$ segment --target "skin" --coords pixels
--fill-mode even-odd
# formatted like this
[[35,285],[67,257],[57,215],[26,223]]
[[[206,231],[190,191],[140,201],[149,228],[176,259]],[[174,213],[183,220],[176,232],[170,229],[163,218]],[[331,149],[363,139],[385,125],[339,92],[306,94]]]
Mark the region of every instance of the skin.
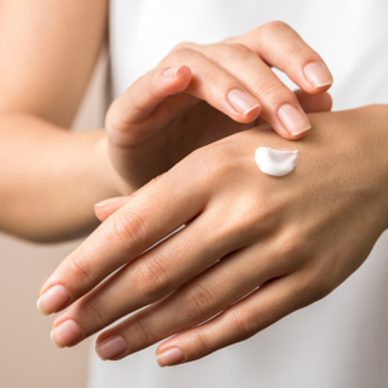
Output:
[[[97,225],[93,212],[93,202],[119,193],[115,186],[116,175],[107,156],[98,151],[97,145],[104,132],[98,129],[82,133],[73,133],[68,130],[79,106],[105,38],[107,1],[89,0],[84,1],[70,0],[65,2],[48,0],[24,1],[0,0],[0,82],[1,86],[0,117],[0,201],[3,205],[0,210],[0,229],[26,239],[43,242],[63,240],[86,234]],[[90,160],[84,157],[90,154]]]
[[[53,322],[54,338],[59,346],[71,346],[129,313],[135,313],[117,325],[106,330],[97,338],[97,351],[103,359],[119,359],[164,339],[157,351],[160,365],[168,365],[195,360],[223,347],[248,338],[288,314],[326,296],[361,265],[388,223],[388,161],[385,155],[388,144],[387,106],[371,106],[350,111],[317,113],[310,116],[314,129],[309,136],[297,145],[301,155],[296,171],[282,179],[261,174],[253,159],[255,149],[262,145],[283,149],[295,148],[295,144],[259,127],[237,133],[194,151],[170,170],[128,198],[124,206],[116,205],[104,217],[110,215],[83,243],[63,261],[43,288],[59,284],[69,291],[68,309]],[[113,338],[125,344],[125,348],[118,354],[108,354],[106,343]],[[66,336],[55,336],[55,330],[71,321],[72,329]],[[187,225],[183,230],[152,248],[154,244],[183,224]],[[182,353],[181,357],[164,357],[173,348]]]
[[[264,118],[275,122],[275,111],[281,102],[291,102],[299,107],[296,97],[269,73],[269,68],[256,54],[255,64],[250,65],[250,75],[254,66],[261,65],[257,75],[263,74],[262,81],[269,81],[252,98],[262,104],[245,116],[231,111],[226,102],[227,87],[244,89],[244,82],[253,83],[251,78],[244,79],[240,71],[226,69],[218,72],[220,67],[199,51],[203,49],[192,44],[182,45],[166,58],[163,67],[190,64],[193,68],[186,68],[175,83],[170,83],[170,93],[186,95],[177,98],[185,102],[178,113],[176,99],[169,109],[176,112],[175,125],[167,125],[160,116],[152,120],[152,125],[159,124],[159,129],[166,128],[159,140],[172,139],[167,145],[173,145],[170,165],[161,165],[162,154],[144,171],[139,171],[138,163],[132,176],[123,178],[123,160],[142,161],[150,151],[165,151],[155,139],[126,153],[121,143],[112,144],[109,158],[104,129],[98,128],[74,134],[69,129],[77,111],[100,52],[106,42],[108,5],[107,0],[65,1],[39,0],[32,2],[17,0],[0,0],[0,80],[2,95],[0,102],[0,200],[3,205],[0,210],[0,229],[4,231],[32,241],[49,242],[64,240],[89,233],[98,224],[93,212],[93,204],[107,197],[130,193],[183,157],[198,145],[190,136],[182,137],[175,135],[182,130],[180,124],[184,121],[191,132],[202,125],[195,117],[198,108],[187,109],[189,104],[197,104],[199,99],[205,99],[211,106],[219,109],[241,124],[257,119],[261,109]],[[226,49],[252,58],[257,50],[267,53],[265,42],[271,39],[284,40],[288,48],[299,52],[289,69],[289,75],[309,94],[323,93],[329,86],[314,88],[304,80],[302,66],[312,61],[321,61],[320,57],[302,41],[295,32],[280,23],[275,23],[266,27],[260,47],[244,48],[237,42],[243,38],[248,44],[264,31],[258,29],[243,37],[237,37],[225,50],[226,44],[213,46],[218,50],[218,63]],[[113,138],[119,129],[132,130],[124,142],[133,141],[134,133],[151,125],[140,125],[135,111],[129,117],[129,125],[123,127],[122,119],[127,120],[126,110],[131,94],[124,94],[112,107],[106,124]],[[271,63],[284,67],[285,52],[275,57],[264,57]],[[160,108],[168,114],[163,117],[173,119],[168,109]],[[213,85],[205,86],[215,73]],[[213,108],[207,111],[210,116],[217,111]],[[136,103],[142,103],[138,96]]]
[[[237,131],[251,127],[253,122],[259,118],[270,124],[280,136],[294,141],[305,136],[311,125],[303,111],[330,110],[331,98],[326,92],[332,82],[332,76],[320,56],[308,46],[296,32],[282,22],[273,22],[254,29],[245,34],[213,44],[203,45],[186,42],[177,46],[162,60],[156,68],[139,79],[121,96],[112,103],[106,118],[107,138],[101,141],[107,142],[113,165],[126,182],[137,188],[170,168],[193,150]],[[292,105],[301,113],[303,124],[302,132],[291,134],[279,119],[278,111],[285,105]],[[304,67],[316,62],[326,70],[326,84],[312,85],[304,74]],[[236,90],[243,92],[249,102],[244,113],[237,111],[229,101],[229,93]],[[297,93],[291,92],[272,72],[269,65],[280,69],[301,88]],[[272,50],[277,41],[282,51]]]
[[[158,174],[169,171],[135,193],[121,209],[117,210],[122,199],[97,211],[102,220],[116,210],[79,248],[68,257],[44,286],[42,292],[59,283],[70,293],[65,305],[71,305],[67,313],[56,320],[54,327],[71,318],[81,327],[80,337],[58,345],[72,345],[130,311],[149,304],[148,309],[99,338],[98,347],[113,333],[122,335],[128,347],[119,358],[184,329],[174,341],[184,352],[183,362],[199,358],[221,347],[248,337],[290,312],[323,296],[342,281],[362,263],[377,237],[386,226],[382,219],[386,214],[386,168],[382,154],[386,147],[385,106],[311,117],[316,132],[300,145],[306,157],[292,176],[292,190],[265,179],[253,167],[251,148],[265,141],[281,146],[304,136],[303,132],[291,137],[278,118],[279,108],[284,102],[309,111],[330,109],[330,98],[325,94],[309,98],[308,94],[324,93],[329,84],[313,87],[307,83],[303,69],[309,63],[322,60],[288,27],[278,21],[214,45],[181,44],[163,60],[158,68],[133,87],[113,104],[107,116],[108,139],[101,128],[81,135],[67,131],[78,107],[105,38],[107,1],[59,2],[40,0],[36,2],[1,1],[0,76],[3,97],[0,103],[0,135],[3,147],[0,153],[0,198],[3,204],[0,215],[0,229],[36,241],[53,241],[83,234],[95,226],[92,204],[103,198],[133,191]],[[153,255],[165,249],[179,256],[179,243],[181,247],[193,246],[186,266],[163,270]],[[313,167],[327,168],[325,156],[334,154],[358,162],[359,169],[332,167],[333,173],[314,181]],[[120,297],[117,305],[107,306],[105,295],[120,296],[120,280],[130,276],[135,279],[140,291],[138,300],[130,301]],[[228,92],[237,88],[259,103],[244,115],[229,108]],[[227,276],[233,276],[235,268],[225,269],[244,257],[245,284],[235,281],[226,301],[218,294]],[[293,96],[269,71],[271,65],[281,69],[305,91]],[[186,229],[142,256],[143,251],[182,223],[188,224]],[[243,131],[261,115],[284,139],[262,128]],[[243,301],[230,307],[247,284],[259,290]],[[347,194],[327,217],[327,204],[330,198],[336,198],[340,189]],[[159,89],[155,89],[159,76],[169,68],[175,75]],[[100,288],[95,288],[98,279],[102,280],[122,264],[127,266]],[[192,325],[221,310],[226,312],[195,330]],[[147,168],[139,171],[137,166],[153,152],[158,155]],[[267,49],[274,40],[281,41],[288,50],[276,52]],[[175,300],[160,301],[167,287],[174,287]],[[285,258],[276,269],[268,263],[279,251]],[[219,232],[206,244],[195,244],[207,236],[209,227]],[[171,341],[159,347],[160,363],[166,365],[163,351],[175,344]],[[278,194],[276,203],[264,190],[267,184]],[[363,211],[362,224],[351,210],[356,206]],[[331,272],[334,254],[345,257]],[[368,151],[363,159],[357,159],[355,151],[363,148]],[[215,275],[221,287],[209,289]],[[340,232],[347,236],[346,242],[333,238]],[[158,211],[150,212],[147,205],[155,201]],[[244,201],[240,202],[241,187],[239,179],[244,183]],[[309,191],[301,182],[307,179],[313,183]],[[269,258],[265,263],[255,251],[260,244],[260,256]],[[179,315],[188,300],[192,307]],[[173,322],[166,321],[166,316],[180,317]],[[155,316],[165,325],[155,327]],[[225,222],[225,209],[233,210]],[[301,209],[310,215],[301,220]],[[94,314],[95,326],[86,317]],[[211,165],[210,175],[201,173]],[[243,74],[239,72],[242,60],[245,66]],[[349,186],[338,186],[338,182],[348,182]],[[237,58],[226,63],[225,56]],[[257,279],[248,277],[257,272]],[[347,187],[356,188],[348,194]],[[216,265],[217,258],[225,259]]]

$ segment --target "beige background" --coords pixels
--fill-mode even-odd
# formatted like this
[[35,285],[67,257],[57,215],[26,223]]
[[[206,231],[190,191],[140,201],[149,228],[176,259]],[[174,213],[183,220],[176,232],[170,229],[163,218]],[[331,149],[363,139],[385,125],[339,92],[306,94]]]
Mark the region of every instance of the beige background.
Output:
[[[48,246],[28,243],[0,234],[0,250],[1,260],[0,283],[0,388],[81,388],[85,387],[87,376],[87,353],[92,343],[87,342],[73,349],[56,349],[49,339],[49,329],[53,318],[41,317],[35,307],[37,292],[43,281],[63,258],[78,242],[73,242]],[[104,104],[104,93],[106,69],[105,58],[102,57],[93,77],[91,84],[75,123],[75,128],[94,128],[101,127]]]

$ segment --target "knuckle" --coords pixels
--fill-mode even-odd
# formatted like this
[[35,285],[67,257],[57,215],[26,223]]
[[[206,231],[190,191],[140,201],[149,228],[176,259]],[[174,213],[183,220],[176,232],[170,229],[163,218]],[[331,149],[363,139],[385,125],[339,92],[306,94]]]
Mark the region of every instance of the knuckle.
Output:
[[304,252],[304,244],[305,238],[304,240],[303,233],[296,227],[289,229],[278,236],[277,243],[277,247],[276,251],[278,252],[281,257],[288,259],[297,258],[301,256]]
[[184,303],[185,309],[185,313],[188,320],[191,324],[194,324],[208,315],[208,313],[215,304],[215,296],[208,288],[203,285],[199,283],[195,283],[191,288],[185,298],[187,302]]
[[97,330],[98,328],[102,328],[109,322],[108,317],[104,314],[103,310],[98,308],[96,301],[92,299],[84,298],[79,301],[75,307],[75,309],[72,314],[74,316],[79,316],[86,317],[88,323],[86,328],[86,324],[83,325],[84,329],[88,330],[89,332]]
[[173,50],[186,49],[191,49],[197,46],[194,42],[188,41],[183,41],[181,42],[180,42],[174,46]]
[[306,58],[304,57],[310,58],[311,56],[313,61],[317,55],[318,56],[312,49],[310,49],[301,42],[298,42],[291,47],[287,53],[288,57],[293,59],[295,69],[299,64],[300,58]]
[[[204,185],[202,184],[208,185],[208,182],[216,180],[222,177],[222,174],[224,174],[228,166],[230,166],[229,159],[222,157],[220,150],[224,147],[220,147],[217,143],[213,143],[212,146],[207,146],[201,147],[193,151],[186,157],[186,161],[194,163],[197,167],[193,173],[191,178],[195,179],[196,184]],[[229,175],[231,172],[229,170]]]
[[247,339],[251,337],[257,333],[258,329],[256,320],[250,314],[246,313],[239,312],[231,315],[230,318],[232,321],[232,325],[234,333],[234,337],[236,338],[236,341],[239,341]]
[[254,55],[255,55],[248,47],[241,43],[230,43],[226,45],[227,48],[228,46],[230,51],[229,55],[234,57],[236,59],[244,60],[244,61],[250,58]]
[[229,206],[228,214],[224,214],[225,220],[222,226],[220,226],[219,232],[223,241],[228,241],[232,244],[238,243],[243,238],[244,240],[249,237],[248,234],[256,234],[257,228],[258,223],[256,217],[253,216],[252,211],[249,211],[248,207],[245,203],[243,207],[239,204],[233,204]]
[[193,44],[189,44],[186,42],[179,44],[173,48],[167,56],[166,58],[170,61],[174,59],[176,59],[180,60],[189,56],[192,56],[194,51],[195,51],[194,46]]
[[204,335],[204,333],[199,330],[195,333],[194,339],[195,347],[195,352],[197,354],[193,357],[200,357],[211,353],[212,351],[211,345],[209,342],[208,337]]
[[77,282],[77,283],[85,285],[90,283],[92,280],[92,274],[90,266],[87,264],[87,260],[85,258],[86,256],[81,257],[79,256],[75,256],[71,261],[71,273],[73,273]]
[[144,260],[139,266],[136,273],[136,276],[141,285],[141,293],[149,300],[155,300],[161,297],[165,293],[169,283],[169,276],[164,266],[161,261],[162,261],[158,256],[154,256],[149,260]]
[[132,321],[130,325],[130,331],[134,333],[134,337],[140,342],[138,343],[147,344],[151,344],[155,342],[154,337],[141,317],[137,317],[132,320]]
[[224,87],[225,85],[226,77],[221,73],[213,71],[211,72],[207,71],[206,74],[204,78],[205,80],[206,88],[208,88],[208,90],[216,90],[220,88],[221,86]]
[[328,295],[332,290],[330,283],[330,282],[321,280],[320,282],[316,284],[314,294],[313,292],[315,300],[319,300],[322,299]]
[[257,93],[265,100],[272,102],[272,104],[276,103],[278,106],[278,101],[289,100],[293,102],[295,101],[295,99],[290,91],[277,79],[272,79],[272,77],[268,80],[264,80],[261,84],[257,86]]
[[283,21],[279,20],[275,20],[266,23],[259,27],[259,31],[264,35],[271,35],[276,32],[281,31],[288,30],[292,29],[288,24]]
[[315,281],[310,280],[310,281],[301,288],[300,293],[301,293],[300,300],[300,308],[311,304],[323,298],[329,293],[327,288],[320,282],[318,283]]
[[322,299],[328,295],[335,287],[334,281],[334,277],[330,275],[331,270],[329,272],[324,268],[322,266],[318,266],[318,269],[314,271],[311,277],[309,284],[310,288],[313,290],[313,294],[316,300]]
[[229,203],[227,211],[222,208],[222,215],[224,221],[217,230],[217,232],[224,241],[228,241],[232,244],[240,244],[243,240],[247,242],[257,240],[258,233],[261,233],[271,229],[276,220],[276,206],[267,200],[264,201],[260,196],[244,195],[240,193],[238,197],[234,199]]
[[118,239],[122,244],[124,246],[134,245],[140,238],[143,234],[145,227],[145,222],[143,218],[138,214],[132,211],[130,212],[123,212],[119,215],[113,218],[112,220],[113,236]]
[[327,296],[335,288],[332,279],[328,274],[324,272],[319,268],[315,268],[312,270],[310,269],[304,273],[302,278],[299,284],[298,291],[300,303],[299,307],[303,307],[321,299]]

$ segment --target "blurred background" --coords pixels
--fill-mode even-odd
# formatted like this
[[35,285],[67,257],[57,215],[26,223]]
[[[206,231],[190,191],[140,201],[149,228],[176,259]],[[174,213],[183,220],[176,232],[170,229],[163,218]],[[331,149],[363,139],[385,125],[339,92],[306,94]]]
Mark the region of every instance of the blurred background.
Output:
[[[35,306],[38,291],[43,282],[58,264],[80,241],[76,241],[52,245],[43,245],[27,243],[11,237],[0,234],[0,250],[1,260],[0,283],[0,388],[52,388],[82,388],[86,386],[87,376],[88,350],[94,345],[89,340],[73,349],[56,349],[50,340],[49,335],[52,317],[44,317],[39,314]],[[80,110],[74,123],[74,129],[102,127],[105,106],[107,65],[106,56],[102,53]]]

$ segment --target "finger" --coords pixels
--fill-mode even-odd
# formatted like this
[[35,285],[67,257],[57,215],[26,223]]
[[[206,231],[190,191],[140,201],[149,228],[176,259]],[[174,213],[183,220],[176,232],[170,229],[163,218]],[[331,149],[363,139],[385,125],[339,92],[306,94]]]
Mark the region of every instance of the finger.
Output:
[[125,205],[129,200],[130,196],[120,196],[118,197],[113,197],[103,201],[96,203],[94,207],[95,214],[98,219],[98,220],[102,222],[112,214]]
[[[304,110],[309,113],[328,111],[332,110],[332,98],[329,93],[324,93],[316,95],[312,95],[305,92],[299,89],[294,92],[299,102]],[[108,217],[124,205],[128,200],[130,196],[123,196],[119,197],[115,197],[101,202],[95,205],[95,213],[97,217],[100,221],[104,221]]]
[[280,21],[275,21],[263,25],[237,38],[231,40],[236,42],[242,43],[258,54],[269,64],[279,69],[288,75],[289,78],[297,84],[300,88],[308,93],[315,94],[327,90],[333,82],[333,78],[327,66],[319,54],[310,47],[301,37],[297,32],[285,23]]
[[137,257],[148,248],[200,213],[207,200],[206,190],[201,189],[193,174],[190,182],[182,185],[184,172],[176,168],[173,173],[165,174],[159,179],[143,187],[142,192],[130,199],[129,202],[103,223],[74,251],[62,262],[42,287],[37,307],[44,313],[48,314],[62,309],[87,292],[115,270]]
[[[304,110],[309,113],[328,111],[332,110],[332,98],[329,93],[325,93],[314,95],[309,94],[300,89],[295,91],[295,94],[299,102]],[[103,221],[109,216],[121,207],[126,203],[129,197],[125,196],[120,197],[115,197],[99,203],[95,205],[95,213],[97,217],[100,221]]]
[[156,351],[157,359],[160,366],[174,365],[179,363],[192,361],[203,357],[231,344],[245,340],[299,308],[302,308],[300,280],[297,276],[292,276],[281,277],[270,281],[242,300],[211,320],[199,326],[190,329],[161,344]]
[[[216,222],[211,222],[206,214],[214,212],[214,208],[207,207],[207,212],[199,216],[180,232],[145,253],[134,262],[123,268],[101,285],[93,290],[85,297],[75,303],[63,314],[56,319],[53,326],[54,341],[61,346],[71,346],[116,320],[150,303],[163,298],[168,294],[187,282],[198,274],[202,272],[226,254],[250,243],[252,238],[255,238],[260,231],[259,227],[243,235],[235,235],[235,227],[220,227],[218,217]],[[68,321],[72,321],[72,327],[78,326],[78,330],[71,336],[62,334],[62,326],[67,327]],[[209,229],[214,231],[210,234],[204,234],[203,231]],[[183,260],[185,265],[181,265]]]
[[106,120],[106,128],[111,140],[115,145],[126,146],[146,139],[167,123],[176,114],[176,110],[166,109],[168,104],[162,105],[166,101],[168,97],[179,94],[185,90],[191,82],[191,70],[186,66],[176,66],[172,67],[158,68],[151,71],[140,78],[112,103],[107,113]]
[[230,74],[217,64],[198,51],[189,47],[182,46],[176,49],[162,61],[162,66],[175,66],[180,63],[184,63],[188,65],[192,72],[192,80],[186,92],[206,102],[235,121],[242,123],[249,123],[255,120],[260,114],[260,106],[259,102],[238,79]]
[[[141,256],[134,262],[123,268],[112,277],[74,304],[54,321],[53,328],[53,340],[61,346],[73,345],[83,339],[108,325],[118,319],[138,309],[163,298],[203,271],[242,243],[235,238],[225,242],[225,236],[215,233],[204,235],[203,231],[209,228],[214,230],[206,215],[201,215],[179,232]],[[78,325],[81,336],[70,337],[66,336],[66,342],[63,342],[62,324],[70,320],[73,326]],[[69,324],[65,323],[65,329]]]
[[329,93],[324,93],[316,95],[311,95],[301,90],[297,90],[295,93],[297,98],[298,98],[299,102],[305,111],[309,113],[329,111],[332,109],[332,98]]
[[[292,140],[298,139],[304,136],[311,127],[310,120],[300,105],[298,100],[293,92],[281,81],[261,58],[248,48],[242,45],[233,45],[221,44],[223,45],[206,46],[202,46],[198,49],[203,51],[209,58],[222,64],[223,68],[239,80],[259,101],[262,108],[261,117],[274,128],[276,132],[285,138]],[[243,73],[240,69],[244,69]]]
[[142,194],[144,189],[148,189],[148,187],[161,178],[161,177],[167,173],[163,173],[157,176],[156,176],[149,181],[147,185],[144,185],[134,192],[129,195],[124,196],[112,197],[102,201],[95,204],[94,209],[96,217],[102,222],[107,218],[125,205],[131,199],[138,195]]
[[[115,327],[102,334],[97,341],[97,351],[101,358],[105,359],[120,358],[146,347],[160,340],[168,337],[182,330],[206,321],[237,301],[271,278],[281,276],[290,271],[295,266],[291,260],[287,262],[280,260],[272,253],[273,258],[265,254],[269,251],[262,250],[259,244],[225,257],[218,263],[159,303],[152,306],[135,314]],[[117,338],[121,336],[121,342],[126,344],[125,352],[115,353],[111,346],[112,336],[116,342]],[[262,251],[263,258],[256,257],[258,250]]]

